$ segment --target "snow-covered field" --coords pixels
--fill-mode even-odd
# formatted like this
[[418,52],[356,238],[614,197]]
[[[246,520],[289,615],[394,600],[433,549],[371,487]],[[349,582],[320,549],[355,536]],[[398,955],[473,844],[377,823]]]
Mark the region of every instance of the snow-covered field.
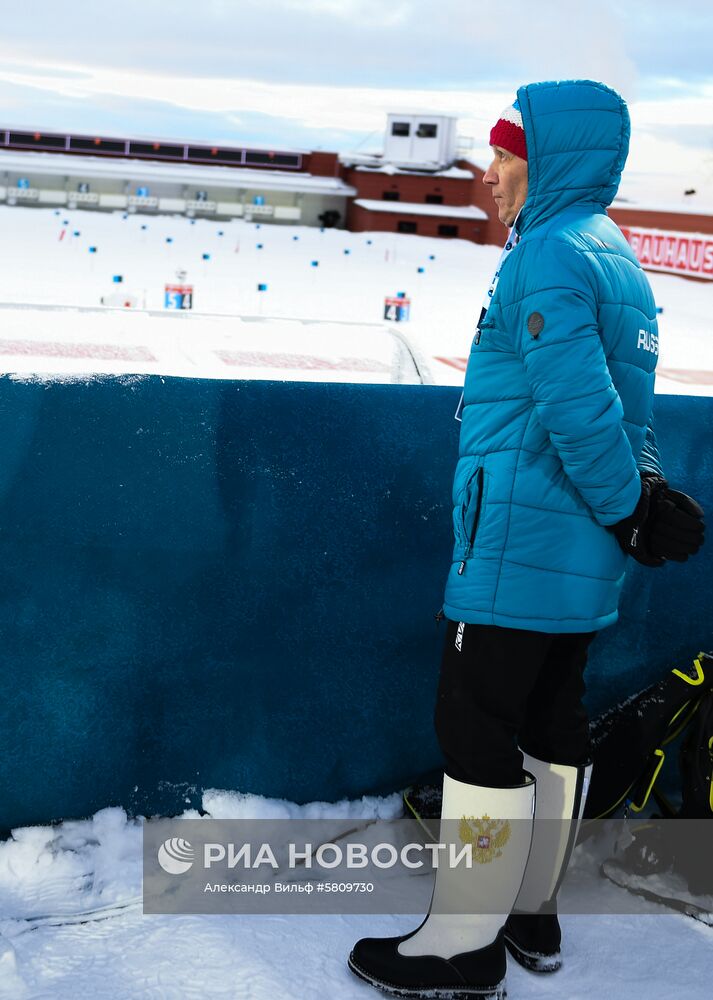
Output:
[[[372,382],[421,381],[460,385],[482,299],[499,256],[498,247],[396,234],[348,232],[341,230],[182,218],[18,208],[0,207],[0,371],[24,373],[130,372],[222,378],[258,378]],[[660,356],[657,392],[713,395],[713,284],[653,273],[649,275],[660,308]],[[164,285],[178,283],[193,286],[193,311],[189,314],[164,310]],[[404,291],[412,303],[409,321],[396,324],[384,321],[384,298]],[[402,352],[394,335],[408,340],[422,377],[401,361]],[[132,301],[134,308],[101,309],[101,302]]]
[[[16,830],[12,840],[0,846],[0,999],[5,1000],[185,1000],[366,1000],[377,993],[349,973],[344,960],[360,936],[386,936],[408,932],[420,922],[417,916],[318,915],[313,916],[177,915],[143,915],[141,905],[141,824],[118,809],[104,809],[90,820]],[[554,977],[528,973],[510,960],[507,991],[511,1000],[584,1000],[591,997],[623,1000],[637,995],[655,1000],[703,1000],[710,995],[709,971],[713,947],[713,930],[685,916],[671,915],[591,874],[595,868],[586,853],[601,850],[586,841],[577,851],[561,894],[563,909],[577,909],[577,899],[585,898],[604,915],[562,915],[565,965]],[[345,831],[374,816],[389,818],[400,811],[400,797],[330,805],[297,806],[234,793],[205,792],[202,806],[211,818],[331,817]]]
[[[459,385],[483,294],[498,256],[499,248],[415,237],[209,221],[1,207],[0,212],[0,367],[4,372],[61,374],[132,372],[223,378],[306,378],[361,381],[420,380]],[[0,847],[0,999],[5,1000],[163,1000],[188,998],[246,1000],[359,1000],[376,994],[346,971],[345,959],[358,936],[404,933],[418,918],[403,916],[144,916],[141,907],[141,825],[114,808],[83,821],[19,830]],[[565,968],[554,977],[537,977],[510,963],[509,1000],[582,1000],[586,997],[704,1000],[710,993],[713,929],[633,900],[630,915],[563,916]],[[651,280],[662,313],[659,391],[713,395],[713,285],[652,273]],[[210,817],[301,815],[308,809],[220,791],[205,794],[202,806]],[[421,375],[408,365],[383,320],[384,298],[404,291],[411,300],[411,319],[397,331],[408,338]],[[356,819],[396,812],[399,796],[386,801],[312,806],[309,815]],[[623,891],[604,881],[584,884],[576,862],[563,894],[596,893],[602,914]],[[194,287],[193,314],[163,312],[164,285],[178,281]],[[101,309],[101,300],[117,294],[136,304],[133,308]],[[88,921],[81,913],[105,907]]]

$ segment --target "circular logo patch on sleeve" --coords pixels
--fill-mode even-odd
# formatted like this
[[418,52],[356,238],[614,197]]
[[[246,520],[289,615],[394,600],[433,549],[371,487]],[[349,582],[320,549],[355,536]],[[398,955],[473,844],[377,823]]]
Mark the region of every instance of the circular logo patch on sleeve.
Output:
[[544,327],[544,318],[540,312],[532,312],[527,319],[527,329],[533,338],[537,338]]

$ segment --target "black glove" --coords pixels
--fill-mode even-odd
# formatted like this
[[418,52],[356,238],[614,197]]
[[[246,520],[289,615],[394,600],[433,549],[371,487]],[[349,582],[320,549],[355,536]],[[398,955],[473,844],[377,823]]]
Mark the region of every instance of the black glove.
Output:
[[615,535],[622,550],[645,566],[654,567],[662,566],[665,562],[663,555],[655,554],[649,547],[649,518],[652,511],[653,496],[660,490],[667,488],[666,480],[660,477],[648,476],[641,479],[641,495],[634,511],[626,518],[608,527]]
[[697,553],[704,541],[704,511],[695,500],[683,493],[664,485],[651,493],[649,506],[647,547],[651,553],[669,560],[685,562],[689,556]]

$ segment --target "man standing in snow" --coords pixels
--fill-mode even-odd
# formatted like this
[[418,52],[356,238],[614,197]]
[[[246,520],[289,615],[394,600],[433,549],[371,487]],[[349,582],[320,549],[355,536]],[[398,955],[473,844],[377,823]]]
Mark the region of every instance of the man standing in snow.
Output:
[[[354,973],[387,993],[412,997],[503,997],[507,949],[522,965],[539,972],[558,969],[560,937],[555,900],[575,839],[590,774],[588,724],[582,701],[587,648],[598,630],[614,623],[628,554],[650,568],[687,558],[703,544],[703,513],[693,500],[667,487],[651,425],[657,346],[656,309],[649,283],[624,237],[605,212],[616,193],[628,150],[630,127],[625,101],[608,87],[588,80],[525,85],[491,130],[492,162],[484,176],[500,219],[510,230],[474,336],[465,382],[459,454],[453,489],[455,545],[443,612],[449,620],[436,709],[436,729],[445,760],[442,818],[500,830],[499,851],[493,851],[489,834],[473,839],[474,867],[464,874],[439,867],[430,913],[416,932],[401,938],[361,940],[348,960]],[[532,818],[562,820],[554,826]]]

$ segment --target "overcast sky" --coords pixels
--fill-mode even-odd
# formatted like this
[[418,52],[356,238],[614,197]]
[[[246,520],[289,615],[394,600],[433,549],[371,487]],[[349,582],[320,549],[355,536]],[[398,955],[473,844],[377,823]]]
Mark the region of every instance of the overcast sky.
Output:
[[0,126],[166,137],[280,147],[319,148],[341,151],[380,149],[387,110],[439,110],[459,115],[459,133],[472,139],[475,160],[485,160],[489,127],[520,84],[537,80],[585,77],[602,80],[620,91],[630,104],[634,132],[628,170],[677,174],[683,186],[706,180],[713,186],[713,2],[698,0],[536,0],[272,0],[112,0],[27,0],[3,5],[0,39]]

